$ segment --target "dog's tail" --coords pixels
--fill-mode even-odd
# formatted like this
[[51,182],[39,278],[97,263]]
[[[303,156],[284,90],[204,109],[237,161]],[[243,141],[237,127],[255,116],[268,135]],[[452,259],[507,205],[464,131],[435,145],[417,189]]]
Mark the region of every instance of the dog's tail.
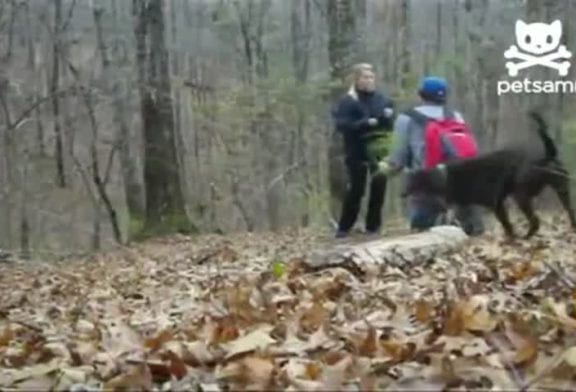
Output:
[[546,159],[556,159],[558,155],[558,150],[553,140],[550,136],[548,132],[548,127],[541,115],[534,111],[530,111],[530,116],[537,122],[538,126],[537,131],[539,136],[542,141],[544,147]]

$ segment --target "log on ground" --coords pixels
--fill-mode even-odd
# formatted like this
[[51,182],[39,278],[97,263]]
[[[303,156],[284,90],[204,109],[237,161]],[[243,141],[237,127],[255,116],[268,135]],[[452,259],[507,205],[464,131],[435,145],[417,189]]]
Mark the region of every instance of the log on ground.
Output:
[[311,269],[320,269],[352,264],[363,270],[372,266],[391,265],[399,267],[415,266],[421,264],[438,256],[462,248],[469,237],[457,226],[436,226],[429,231],[394,237],[383,237],[378,239],[357,243],[349,243],[332,245],[324,249],[320,249],[314,252],[307,258],[306,262]]

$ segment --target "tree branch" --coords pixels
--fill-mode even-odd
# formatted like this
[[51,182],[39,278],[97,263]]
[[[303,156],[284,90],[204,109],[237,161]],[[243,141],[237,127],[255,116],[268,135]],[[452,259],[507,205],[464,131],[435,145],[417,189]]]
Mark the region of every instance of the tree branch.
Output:
[[42,104],[47,101],[51,99],[55,96],[60,96],[64,95],[69,92],[75,90],[76,86],[72,86],[65,89],[58,91],[54,94],[50,94],[46,96],[38,98],[35,102],[22,112],[20,116],[11,124],[9,124],[1,131],[12,131],[17,130],[33,111]]
[[72,18],[73,14],[73,12],[76,6],[77,0],[73,0],[68,11],[67,19],[66,20],[61,27],[61,31],[65,31],[68,28]]
[[119,141],[112,146],[108,156],[107,163],[103,180],[103,183],[106,184],[109,182],[113,163],[115,154],[118,149],[119,149]]
[[[92,139],[90,148],[90,152],[92,160],[91,164],[92,180],[95,185],[99,196],[104,205],[109,216],[110,223],[113,230],[114,237],[117,243],[122,243],[122,239],[116,211],[106,189],[107,179],[109,176],[109,169],[111,166],[111,161],[115,147],[113,146],[109,156],[107,172],[103,180],[100,172],[97,148],[98,136],[98,128],[95,115],[94,108],[91,98],[90,91],[84,90],[82,95],[85,107],[86,107],[90,121],[90,125],[92,130]],[[78,71],[70,61],[66,60],[68,67],[78,83],[80,76]]]

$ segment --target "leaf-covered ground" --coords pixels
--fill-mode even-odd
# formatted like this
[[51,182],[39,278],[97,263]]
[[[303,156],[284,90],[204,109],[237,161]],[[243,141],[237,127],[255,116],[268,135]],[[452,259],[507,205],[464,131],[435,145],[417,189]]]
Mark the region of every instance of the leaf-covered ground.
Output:
[[533,240],[505,246],[492,236],[473,241],[464,251],[431,261],[427,265],[411,269],[385,268],[376,275],[358,276],[339,268],[311,272],[303,267],[302,257],[324,240],[319,234],[295,232],[278,235],[260,234],[159,240],[79,261],[52,264],[8,263],[0,265],[0,387],[27,390],[226,390],[536,390],[576,389],[576,234],[565,234],[566,224],[560,224]]

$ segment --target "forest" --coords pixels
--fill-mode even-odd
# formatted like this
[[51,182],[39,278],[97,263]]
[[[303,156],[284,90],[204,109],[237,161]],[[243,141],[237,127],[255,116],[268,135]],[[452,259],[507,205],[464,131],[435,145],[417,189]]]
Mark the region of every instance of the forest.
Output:
[[[416,102],[416,82],[425,74],[438,74],[450,81],[453,104],[461,110],[477,134],[483,149],[490,150],[510,141],[525,141],[523,111],[532,105],[542,106],[553,125],[555,137],[566,151],[574,144],[574,125],[569,108],[572,101],[570,94],[498,94],[497,81],[508,80],[502,54],[514,40],[515,19],[563,21],[564,41],[569,48],[576,31],[572,1],[406,0],[247,0],[243,1],[207,0],[133,1],[123,0],[4,0],[0,5],[1,117],[2,125],[0,179],[0,247],[28,255],[40,252],[82,252],[107,248],[156,233],[171,232],[203,233],[272,230],[294,227],[328,227],[335,218],[345,185],[340,142],[334,132],[330,111],[335,99],[347,89],[345,78],[352,63],[367,62],[376,66],[379,87],[393,98],[399,110]],[[392,222],[402,216],[395,185],[389,193],[385,209],[386,221]],[[555,70],[536,66],[525,73],[529,78],[553,78]]]
[[[447,223],[418,233],[410,233],[401,196],[405,176],[390,178],[383,210],[383,230],[334,239],[335,226],[348,185],[342,134],[335,132],[334,107],[350,87],[353,64],[368,63],[374,66],[377,88],[393,100],[395,114],[416,105],[421,78],[434,74],[449,84],[449,105],[461,113],[477,139],[481,158],[436,168],[447,184],[450,167],[489,161],[511,145],[529,150],[544,143],[545,158],[534,160],[528,152],[500,159],[488,178],[512,178],[513,190],[526,189],[516,175],[525,169],[535,178],[561,178],[576,195],[576,129],[575,98],[576,2],[571,0],[0,0],[0,389],[31,391],[249,391],[576,390],[576,234],[554,196],[545,192],[535,203],[542,227],[530,238],[508,238],[490,214],[486,214],[487,230],[477,237]],[[517,28],[544,30],[561,27],[561,32],[534,43],[518,38]],[[531,125],[529,111],[540,113],[559,152]],[[514,225],[523,230],[525,223],[510,204]],[[468,184],[482,183],[476,176],[467,175]],[[544,174],[531,170],[554,168]]]

